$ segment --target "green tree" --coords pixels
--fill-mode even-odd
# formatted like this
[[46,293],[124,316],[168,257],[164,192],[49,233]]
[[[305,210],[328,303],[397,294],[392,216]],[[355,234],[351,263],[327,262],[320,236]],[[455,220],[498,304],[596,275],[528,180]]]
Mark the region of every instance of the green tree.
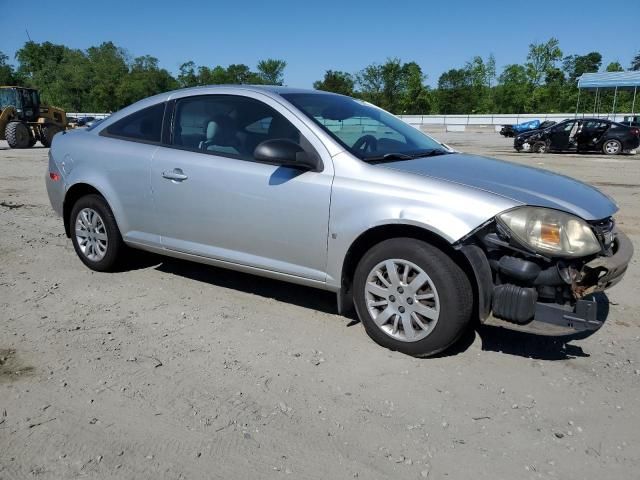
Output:
[[23,47],[16,52],[16,58],[19,63],[18,74],[30,84],[42,80],[47,69],[60,63],[63,59],[64,55],[68,48],[62,45],[58,45],[47,42],[41,44],[31,41],[27,41]]
[[495,89],[495,99],[497,112],[504,113],[525,113],[530,106],[530,95],[531,89],[527,79],[529,79],[526,69],[523,65],[511,64],[506,66],[498,79],[498,84]]
[[87,76],[90,83],[87,87],[89,91],[87,96],[88,104],[84,107],[91,111],[105,112],[117,110],[120,105],[117,93],[119,85],[127,78],[129,71],[126,52],[111,42],[105,42],[96,47],[91,47],[87,49],[86,59],[89,63],[83,70],[88,70]]
[[443,114],[456,114],[471,113],[474,102],[471,86],[472,82],[469,71],[464,68],[460,69],[451,69],[440,76],[438,82],[438,89],[437,96],[438,100],[439,112]]
[[0,85],[13,85],[17,83],[14,70],[12,65],[8,63],[8,56],[1,51],[0,52]]
[[546,75],[556,64],[562,57],[562,52],[559,47],[559,43],[556,38],[552,38],[544,43],[533,43],[529,45],[529,52],[527,56],[527,62],[525,65],[529,81],[534,87],[539,86],[542,82]]
[[563,70],[567,75],[569,83],[575,83],[580,76],[585,73],[591,73],[598,72],[602,63],[602,55],[598,52],[591,52],[585,55],[574,55],[566,56],[563,60]]
[[106,111],[102,105],[95,109],[92,108],[90,95],[93,90],[91,63],[85,54],[80,50],[66,50],[62,60],[55,68],[55,77],[46,90],[47,94],[47,101],[68,111],[76,112],[81,111]]
[[178,84],[176,80],[171,76],[167,70],[159,68],[157,58],[147,55],[135,58],[130,66],[130,70],[128,75],[124,77],[118,88],[118,99],[120,103],[120,107],[127,105],[149,96],[177,88]]
[[381,107],[395,113],[401,113],[400,106],[401,98],[404,92],[404,75],[402,63],[397,57],[386,61],[382,66],[382,76],[383,82]]
[[370,64],[358,73],[356,77],[356,81],[359,87],[359,96],[363,98],[363,99],[381,107],[384,84],[383,66],[376,64]]
[[177,79],[179,86],[183,88],[196,86],[199,84],[198,77],[195,72],[195,63],[192,61],[188,61],[180,65],[179,69],[179,73]]
[[640,69],[640,52],[638,52],[633,58],[630,67],[630,69],[634,71],[639,71]]
[[426,77],[423,73],[421,68],[416,62],[409,62],[402,65],[403,85],[403,90],[400,102],[400,113],[407,114],[422,114],[429,113],[432,108],[432,100],[430,90],[425,84]]
[[544,84],[536,88],[533,92],[531,102],[531,111],[538,112],[566,112],[569,106],[566,100],[569,96],[571,105],[575,105],[573,95],[577,93],[577,89],[575,84],[567,84],[565,76],[561,69],[553,67],[548,70],[545,76]]
[[491,88],[492,81],[495,76],[495,60],[490,57],[486,64],[481,56],[475,56],[471,61],[467,62],[464,68],[466,70],[469,83],[469,87],[472,91],[472,105],[470,105],[470,113],[485,113],[490,112],[493,108],[493,102]]
[[424,83],[425,78],[419,65],[414,62],[403,63],[399,58],[390,58],[383,65],[371,64],[356,75],[356,83],[360,90],[354,94],[364,99],[394,113],[422,113],[431,109],[432,99],[429,91]]
[[90,66],[85,53],[80,50],[74,50],[62,45],[56,45],[49,42],[39,43],[29,41],[16,53],[16,57],[20,64],[18,70],[18,76],[25,84],[39,89],[43,102],[64,108],[68,110],[75,110],[87,104],[87,94],[90,88],[91,74]]
[[612,62],[611,62],[607,65],[606,70],[608,72],[620,72],[624,71],[624,69],[621,64],[620,62],[616,61]]
[[258,62],[257,67],[258,72],[257,73],[262,83],[269,85],[282,85],[284,81],[284,71],[287,65],[286,61],[279,59],[266,59]]
[[243,64],[232,64],[227,67],[227,72],[228,83],[237,84],[250,84],[261,83],[257,74],[253,73],[247,65]]
[[209,69],[205,67],[200,67],[198,71],[199,71],[199,77],[201,84],[205,85],[208,84],[214,85],[217,84],[226,84],[233,83],[234,79],[230,78],[230,74],[228,73],[227,69],[221,66],[217,66],[212,69]]
[[314,81],[313,87],[314,89],[337,93],[350,96],[354,95],[355,80],[351,74],[342,71],[326,70],[323,80]]

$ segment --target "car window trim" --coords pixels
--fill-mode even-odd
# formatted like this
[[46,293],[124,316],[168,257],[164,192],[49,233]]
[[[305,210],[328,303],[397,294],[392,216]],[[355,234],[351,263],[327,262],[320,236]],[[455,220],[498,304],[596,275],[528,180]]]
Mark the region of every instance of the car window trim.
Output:
[[[116,121],[102,129],[98,134],[99,136],[138,143],[150,145],[161,146],[163,140],[164,128],[167,112],[167,101],[163,102],[159,102],[140,109]],[[130,116],[140,112],[140,111],[155,107],[160,104],[164,104],[163,114],[161,122],[160,141],[152,141],[112,134],[108,132],[109,127],[114,125]]]
[[[186,147],[174,144],[175,123],[177,114],[177,102],[181,100],[196,98],[213,97],[233,97],[250,99],[261,103],[281,116],[290,123],[292,123],[287,117],[272,106],[258,99],[248,96],[233,94],[203,94],[197,95],[186,96],[170,100],[171,106],[165,108],[165,115],[163,123],[163,133],[164,135],[164,122],[166,122],[168,127],[168,132],[166,137],[163,135],[161,139],[168,141],[158,145],[162,147],[211,156],[243,161],[265,165],[280,166],[285,166],[281,163],[277,162],[260,161],[253,158],[245,158],[239,155],[228,153],[203,150],[195,148]],[[309,152],[319,158],[319,169],[316,173],[320,173],[324,171],[324,164],[322,157],[313,145],[304,134],[296,126],[292,124],[313,151]],[[170,112],[170,118],[166,115]],[[295,167],[286,167],[290,169]]]

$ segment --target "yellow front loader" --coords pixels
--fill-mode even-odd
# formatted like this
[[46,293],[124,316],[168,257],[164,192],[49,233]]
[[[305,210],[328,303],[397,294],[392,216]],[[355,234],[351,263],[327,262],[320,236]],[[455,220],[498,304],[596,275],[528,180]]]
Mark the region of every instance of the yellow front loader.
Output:
[[0,86],[0,140],[6,140],[11,148],[30,148],[39,140],[46,147],[50,147],[54,134],[67,129],[67,119],[64,110],[40,104],[39,92],[35,89],[11,86]]

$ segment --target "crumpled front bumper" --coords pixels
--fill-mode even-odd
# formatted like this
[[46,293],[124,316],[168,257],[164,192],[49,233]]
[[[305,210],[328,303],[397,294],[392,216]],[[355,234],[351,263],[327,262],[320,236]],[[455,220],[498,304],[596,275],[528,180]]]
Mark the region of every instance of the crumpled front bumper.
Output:
[[[621,232],[616,231],[612,256],[600,256],[585,264],[577,276],[572,286],[573,291],[577,300],[574,305],[564,305],[537,301],[535,305],[533,319],[525,323],[517,323],[497,318],[490,313],[481,323],[538,335],[553,336],[565,336],[583,333],[587,334],[595,332],[603,326],[608,314],[609,306],[605,296],[592,295],[607,289],[618,283],[623,277],[633,256],[634,248],[628,237]],[[480,279],[477,261],[472,265],[478,279]],[[488,288],[493,289],[495,285],[491,284]],[[481,292],[486,287],[479,286]]]

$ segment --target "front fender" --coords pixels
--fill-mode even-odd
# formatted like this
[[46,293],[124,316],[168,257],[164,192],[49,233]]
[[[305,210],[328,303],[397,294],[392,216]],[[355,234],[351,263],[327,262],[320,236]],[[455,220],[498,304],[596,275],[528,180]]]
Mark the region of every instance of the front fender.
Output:
[[501,212],[517,205],[513,200],[474,188],[448,181],[361,163],[349,162],[347,158],[335,158],[334,163],[337,169],[332,190],[331,208],[329,226],[327,278],[328,285],[339,289],[346,255],[356,240],[367,231],[385,225],[403,225],[420,228],[439,237],[452,245]]

